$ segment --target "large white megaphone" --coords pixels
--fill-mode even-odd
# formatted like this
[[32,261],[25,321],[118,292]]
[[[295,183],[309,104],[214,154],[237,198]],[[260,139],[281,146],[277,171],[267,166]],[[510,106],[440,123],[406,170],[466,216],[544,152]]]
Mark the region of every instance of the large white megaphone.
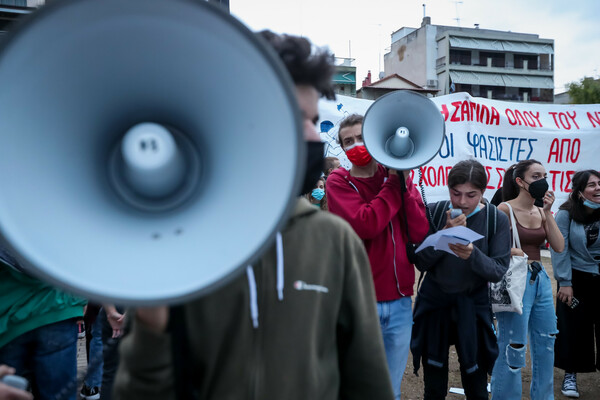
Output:
[[[43,7],[11,32],[0,48],[0,242],[27,271],[77,293],[101,301],[145,305],[181,301],[225,282],[231,273],[253,261],[271,241],[291,209],[304,173],[305,148],[292,82],[275,53],[237,20],[206,2],[189,0],[62,0]],[[264,187],[263,181],[277,183]]]
[[398,170],[410,170],[425,164],[435,157],[443,142],[445,133],[445,122],[437,106],[430,100],[424,96],[410,91],[396,91],[381,97],[374,102],[366,112],[362,127],[363,140],[367,149],[373,158],[386,167]]

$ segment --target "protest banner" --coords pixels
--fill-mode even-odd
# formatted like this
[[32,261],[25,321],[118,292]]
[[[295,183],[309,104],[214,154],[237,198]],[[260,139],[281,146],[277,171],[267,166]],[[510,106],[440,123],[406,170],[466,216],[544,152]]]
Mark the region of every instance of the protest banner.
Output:
[[[509,102],[473,97],[466,93],[456,93],[431,99],[440,109],[446,124],[445,140],[436,157],[420,168],[427,200],[433,202],[448,198],[447,177],[453,165],[464,159],[476,159],[484,165],[488,176],[488,183],[485,197],[490,200],[497,189],[501,188],[505,169],[521,160],[532,159],[540,161],[546,169],[550,190],[555,191],[556,199],[553,208],[554,212],[566,200],[571,190],[571,178],[576,171],[586,169],[600,169],[600,104],[584,105],[567,105]],[[341,96],[335,101],[322,100],[319,104],[321,137],[326,143],[326,156],[339,157],[343,167],[350,168],[350,163],[336,141],[339,123],[348,115],[355,113],[363,115],[374,101]],[[413,174],[413,183],[418,184],[418,174]]]

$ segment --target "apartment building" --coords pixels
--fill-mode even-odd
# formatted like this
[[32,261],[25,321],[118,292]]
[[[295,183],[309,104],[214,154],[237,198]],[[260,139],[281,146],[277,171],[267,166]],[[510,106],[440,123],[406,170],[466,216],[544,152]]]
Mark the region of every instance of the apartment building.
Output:
[[393,33],[390,52],[384,55],[384,71],[386,76],[397,74],[427,89],[439,89],[439,95],[462,91],[478,97],[515,101],[552,103],[554,99],[554,40],[539,38],[537,34],[516,33],[476,28],[468,28],[432,25],[429,17],[424,17],[420,28],[412,28],[404,27]]

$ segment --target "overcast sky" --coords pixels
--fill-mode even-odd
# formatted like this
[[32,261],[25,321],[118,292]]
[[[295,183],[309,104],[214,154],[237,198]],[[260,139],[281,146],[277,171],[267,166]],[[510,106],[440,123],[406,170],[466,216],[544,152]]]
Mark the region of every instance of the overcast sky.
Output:
[[306,36],[319,46],[327,46],[339,57],[351,57],[356,59],[358,85],[370,69],[375,81],[379,70],[383,70],[383,54],[389,51],[391,33],[405,26],[416,28],[420,27],[423,15],[423,3],[426,3],[426,14],[431,17],[432,24],[469,27],[479,24],[479,28],[538,34],[540,38],[555,39],[555,93],[563,92],[565,84],[589,76],[599,77],[600,71],[600,0],[504,0],[500,1],[484,0],[465,0],[459,1],[443,0],[230,0],[231,13],[253,30],[270,29],[278,33],[288,33]]

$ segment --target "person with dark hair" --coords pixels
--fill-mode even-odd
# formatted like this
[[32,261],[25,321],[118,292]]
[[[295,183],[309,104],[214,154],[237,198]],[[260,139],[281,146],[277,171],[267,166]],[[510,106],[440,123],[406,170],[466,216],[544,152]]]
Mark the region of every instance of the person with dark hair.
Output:
[[593,169],[576,172],[572,179],[572,190],[567,201],[561,205],[555,217],[558,226],[565,240],[565,250],[560,253],[552,251],[552,262],[555,278],[558,284],[558,290],[556,306],[557,322],[559,331],[555,345],[555,355],[554,366],[565,371],[561,390],[564,396],[578,398],[579,394],[577,386],[576,373],[593,372],[600,369],[600,294],[600,277],[599,273],[600,253],[600,173]]
[[[377,315],[373,284],[370,278],[367,255],[360,240],[346,222],[331,214],[319,210],[301,196],[286,225],[259,260],[208,295],[171,309],[164,307],[136,309],[133,313],[131,331],[122,338],[120,350],[121,360],[115,383],[116,399],[170,400],[175,398],[288,400],[389,399],[393,397]],[[330,53],[321,51],[313,52],[310,42],[303,38],[263,32],[262,36],[271,44],[287,66],[296,84],[296,93],[304,123],[304,137],[314,148],[314,163],[307,165],[303,194],[311,190],[321,173],[324,146],[316,132],[315,124],[318,119],[318,97],[333,95],[331,78],[334,70]]]
[[502,203],[503,202],[502,197],[502,189],[498,189],[494,194],[491,200],[490,199],[490,203],[496,206],[496,207]]
[[341,166],[340,161],[337,157],[326,157],[324,160],[324,164],[323,173],[326,180],[328,177],[333,171]]
[[324,177],[322,177],[317,180],[316,186],[308,193],[304,195],[310,203],[315,206],[322,210],[327,211],[327,203],[325,189],[325,184],[326,182]]
[[555,252],[563,252],[564,240],[551,212],[551,208],[554,201],[554,193],[548,190],[547,175],[545,169],[538,160],[523,160],[507,169],[505,174],[502,193],[504,202],[497,208],[510,217],[513,210],[521,248],[511,248],[511,255],[528,256],[528,264],[527,281],[522,303],[522,314],[511,312],[497,312],[499,356],[494,367],[491,383],[493,398],[505,400],[522,399],[521,369],[526,365],[525,359],[527,339],[531,347],[532,371],[530,394],[532,400],[553,399],[553,376],[554,344],[557,332],[551,282],[541,262],[540,246],[546,239]]
[[326,183],[329,211],[340,216],[349,222],[364,243],[368,253],[377,297],[377,306],[386,352],[386,356],[396,399],[400,399],[402,379],[408,358],[412,321],[412,300],[414,280],[414,265],[409,261],[406,248],[410,238],[411,243],[419,243],[425,238],[428,228],[424,205],[420,194],[408,178],[410,171],[402,171],[388,170],[373,159],[367,151],[363,143],[362,132],[363,115],[351,114],[339,124],[338,141],[352,164],[352,169],[339,168],[333,171]]
[[490,310],[488,282],[499,282],[509,267],[510,240],[509,225],[506,215],[497,212],[495,206],[485,203],[483,196],[487,183],[487,176],[484,167],[476,160],[466,160],[458,163],[451,169],[448,178],[450,200],[432,204],[433,218],[430,233],[457,226],[465,226],[485,237],[467,245],[457,243],[448,245],[454,254],[428,247],[417,253],[417,268],[426,274],[416,298],[414,312],[414,323],[411,346],[415,371],[423,364],[425,400],[445,399],[448,388],[448,358],[449,346],[454,344],[458,352],[462,382],[467,399],[488,399],[487,376],[492,370],[498,351]]

